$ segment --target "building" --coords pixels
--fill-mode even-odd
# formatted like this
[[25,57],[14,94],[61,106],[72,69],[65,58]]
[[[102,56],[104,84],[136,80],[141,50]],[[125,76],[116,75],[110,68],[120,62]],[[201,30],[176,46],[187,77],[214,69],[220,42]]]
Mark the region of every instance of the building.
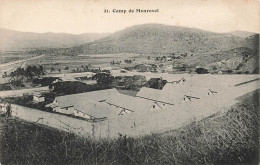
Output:
[[40,102],[44,102],[45,100],[44,96],[40,93],[36,92],[38,93],[34,93],[33,96],[33,101]]
[[105,90],[101,90],[89,92],[82,93],[69,95],[61,96],[56,97],[53,103],[46,105],[46,107],[51,107],[54,112],[58,112],[66,114],[74,114],[74,106],[78,100],[82,100],[82,99],[86,101],[89,100],[97,101],[98,102],[106,101],[106,99],[116,94],[118,94],[118,91],[115,89],[107,89]]

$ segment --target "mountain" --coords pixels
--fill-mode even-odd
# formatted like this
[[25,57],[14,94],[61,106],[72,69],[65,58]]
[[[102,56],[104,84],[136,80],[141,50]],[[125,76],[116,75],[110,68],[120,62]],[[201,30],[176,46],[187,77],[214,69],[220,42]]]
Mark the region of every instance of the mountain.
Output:
[[86,33],[77,35],[62,33],[42,33],[22,32],[5,29],[0,29],[0,50],[17,50],[35,48],[61,48],[75,46],[85,43],[91,42],[106,36],[110,34],[92,33]]
[[238,31],[233,31],[228,33],[236,36],[245,38],[253,35],[256,35],[256,33],[244,31],[240,31],[236,30]]
[[152,54],[165,53],[195,53],[215,52],[232,48],[238,47],[238,45],[243,45],[244,38],[240,37],[227,33],[215,33],[201,30],[197,29],[173,26],[164,25],[158,24],[145,24],[131,27],[115,33],[99,40],[89,43],[74,47],[68,50],[68,54],[94,54],[117,53],[127,52],[132,53],[148,53]]
[[190,68],[194,68],[198,66],[204,67],[215,72],[225,70],[232,70],[233,73],[252,73],[258,65],[259,45],[259,34],[247,32],[225,33],[215,33],[198,29],[181,27],[156,24],[144,24],[130,27],[90,43],[83,44],[79,46],[68,48],[63,55],[96,54],[105,54],[128,53],[147,54],[150,56],[157,55],[179,55],[186,54],[190,56],[173,61],[176,62],[185,64]]

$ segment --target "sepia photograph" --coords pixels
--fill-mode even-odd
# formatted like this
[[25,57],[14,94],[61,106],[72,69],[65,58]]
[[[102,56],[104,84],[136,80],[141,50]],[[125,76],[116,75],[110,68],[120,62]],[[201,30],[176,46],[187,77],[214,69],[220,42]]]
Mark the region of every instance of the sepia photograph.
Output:
[[76,164],[97,165],[234,165],[259,165],[259,104],[260,85],[259,62],[260,0],[87,0],[0,0],[0,165],[26,164],[37,165]]

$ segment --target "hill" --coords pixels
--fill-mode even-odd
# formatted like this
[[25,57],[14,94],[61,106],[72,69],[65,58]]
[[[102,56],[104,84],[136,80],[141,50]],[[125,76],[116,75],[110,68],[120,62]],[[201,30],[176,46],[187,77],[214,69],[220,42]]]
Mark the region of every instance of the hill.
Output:
[[225,50],[238,47],[238,45],[243,45],[244,38],[236,36],[231,34],[225,33],[215,33],[201,30],[197,29],[173,26],[164,25],[158,24],[146,24],[142,25],[139,25],[128,28],[96,41],[78,46],[70,49],[67,51],[71,54],[95,54],[118,53],[126,52],[131,53],[150,53],[154,54],[161,53],[195,53],[216,52],[221,50]]
[[217,33],[205,31],[197,29],[156,24],[144,24],[130,27],[103,38],[96,41],[67,49],[64,54],[68,55],[91,54],[106,54],[127,53],[146,54],[150,56],[171,56],[173,55],[178,56],[186,54],[187,56],[173,62],[185,64],[190,68],[194,68],[198,66],[205,67],[212,71],[212,72],[225,71],[236,73],[252,73],[258,67],[259,43],[259,34],[256,34],[248,32],[236,31],[236,35],[229,33]]
[[244,31],[240,31],[236,30],[238,31],[233,31],[228,33],[236,36],[245,38],[256,34],[256,33]]
[[5,29],[0,29],[0,50],[17,50],[35,48],[62,48],[66,47],[77,46],[81,44],[91,42],[95,40],[99,39],[108,35],[109,34],[95,33],[86,33],[78,35],[69,34],[63,33],[42,33],[22,32]]

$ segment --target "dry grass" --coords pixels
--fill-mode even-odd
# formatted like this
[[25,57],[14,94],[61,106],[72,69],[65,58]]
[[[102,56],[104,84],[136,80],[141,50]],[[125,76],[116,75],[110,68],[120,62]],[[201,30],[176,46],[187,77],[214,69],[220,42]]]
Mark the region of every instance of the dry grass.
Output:
[[219,114],[201,121],[193,123],[177,130],[160,134],[155,134],[139,138],[130,138],[122,136],[115,140],[106,140],[96,141],[88,139],[84,139],[74,135],[43,127],[31,124],[18,120],[6,120],[0,117],[1,136],[1,162],[4,164],[258,164],[258,133],[259,123],[258,119],[259,109],[259,91],[247,95],[241,98],[241,103],[233,107],[225,114]]

